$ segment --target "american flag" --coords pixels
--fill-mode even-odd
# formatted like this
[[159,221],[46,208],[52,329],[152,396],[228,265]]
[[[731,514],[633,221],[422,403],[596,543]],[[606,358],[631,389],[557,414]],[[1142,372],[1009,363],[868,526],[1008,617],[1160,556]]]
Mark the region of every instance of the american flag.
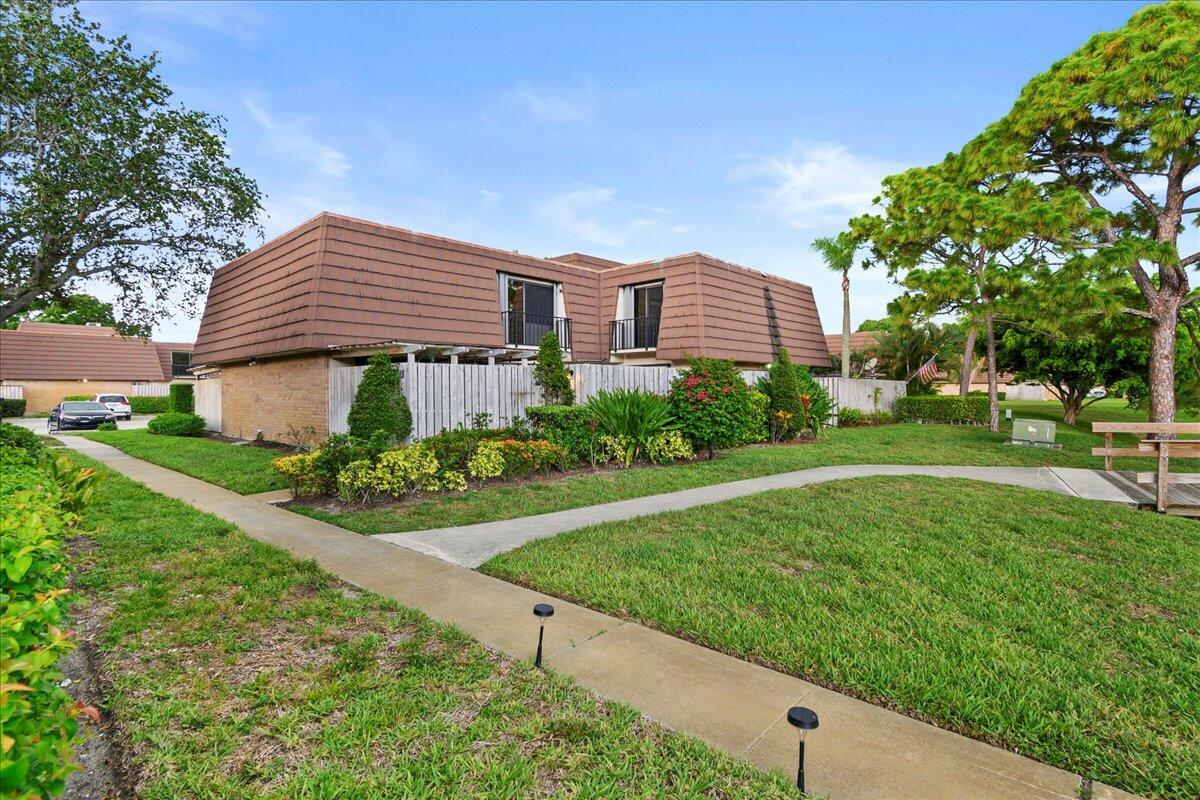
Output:
[[936,354],[918,369],[915,377],[922,383],[929,383],[934,380],[938,376],[940,372],[936,364]]

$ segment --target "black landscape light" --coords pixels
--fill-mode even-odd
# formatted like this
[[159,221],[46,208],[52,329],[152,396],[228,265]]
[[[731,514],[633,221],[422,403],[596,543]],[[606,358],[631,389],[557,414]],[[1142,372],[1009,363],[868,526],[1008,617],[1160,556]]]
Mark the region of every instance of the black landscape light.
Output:
[[801,792],[805,792],[805,739],[807,731],[817,729],[819,725],[818,716],[812,709],[797,706],[789,709],[787,716],[788,722],[799,730],[799,759],[796,785]]
[[541,668],[545,619],[554,615],[554,607],[546,603],[539,603],[534,606],[533,611],[534,615],[539,618],[539,632],[538,643],[535,660],[535,667]]

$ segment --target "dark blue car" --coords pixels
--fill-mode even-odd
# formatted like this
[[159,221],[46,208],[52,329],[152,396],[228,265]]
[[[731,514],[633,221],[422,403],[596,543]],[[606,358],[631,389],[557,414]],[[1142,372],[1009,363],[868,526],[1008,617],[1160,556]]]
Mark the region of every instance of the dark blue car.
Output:
[[48,431],[83,430],[94,430],[103,422],[115,421],[116,417],[104,404],[93,401],[63,401],[51,411],[48,422]]

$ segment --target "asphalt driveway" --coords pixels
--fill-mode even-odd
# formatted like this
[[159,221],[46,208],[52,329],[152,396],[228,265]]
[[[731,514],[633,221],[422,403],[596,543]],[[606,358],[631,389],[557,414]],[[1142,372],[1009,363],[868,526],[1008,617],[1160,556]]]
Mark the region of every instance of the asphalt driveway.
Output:
[[[4,422],[23,427],[42,435],[48,434],[48,423],[46,417],[22,417],[18,418],[4,418]],[[133,415],[132,420],[117,420],[117,429],[139,429],[147,427],[148,421],[156,415],[144,414],[146,415]],[[65,431],[61,433],[72,433],[75,431]]]

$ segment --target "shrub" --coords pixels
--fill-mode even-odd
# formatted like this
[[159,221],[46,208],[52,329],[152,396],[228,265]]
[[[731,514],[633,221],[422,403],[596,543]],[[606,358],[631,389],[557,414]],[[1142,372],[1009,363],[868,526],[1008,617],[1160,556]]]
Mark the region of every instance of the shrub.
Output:
[[769,367],[763,388],[769,395],[769,428],[770,438],[774,441],[788,440],[794,438],[802,427],[804,422],[804,415],[800,400],[800,392],[797,382],[796,371],[786,348],[780,348],[776,358]]
[[670,401],[675,420],[683,434],[693,446],[707,448],[711,460],[717,448],[733,446],[743,441],[750,421],[750,396],[748,387],[732,361],[710,358],[693,358],[688,367],[671,382]]
[[22,399],[8,398],[0,398],[0,418],[7,417],[19,417],[24,416],[26,409],[26,400]]
[[901,421],[912,422],[958,424],[986,424],[989,417],[989,406],[987,397],[967,396],[930,395],[932,396],[909,396],[898,398],[896,402],[896,418]]
[[24,451],[36,460],[44,456],[46,452],[36,433],[23,427],[6,423],[0,423],[0,448],[16,448]]
[[97,431],[114,431],[119,430],[115,422],[110,420],[102,423],[97,427]]
[[203,435],[205,423],[202,417],[189,413],[170,411],[159,415],[150,420],[147,427],[151,434],[188,437],[198,437]]
[[340,474],[348,465],[356,461],[365,460],[373,464],[389,446],[389,435],[383,431],[378,431],[365,441],[346,434],[336,434],[329,436],[320,449],[312,453],[313,461],[313,480],[317,486],[316,493],[332,493],[337,491]]
[[168,399],[167,410],[187,414],[194,414],[194,385],[190,383],[171,383],[168,388]]
[[795,368],[796,381],[800,396],[801,405],[804,412],[804,427],[816,437],[822,428],[829,425],[833,414],[833,403],[827,392],[812,376],[807,367],[798,364]]
[[502,443],[497,440],[488,440],[480,443],[469,461],[468,471],[471,476],[481,481],[502,476],[505,468],[504,449]]
[[504,460],[504,477],[522,477],[532,474],[546,472],[555,467],[562,468],[570,457],[564,449],[545,440],[533,440],[523,441],[512,439],[508,439],[500,441]]
[[461,428],[453,431],[444,430],[440,433],[422,440],[421,444],[427,446],[432,450],[442,469],[463,472],[468,469],[468,465],[481,443],[488,439],[501,438],[505,436],[504,432],[498,431]]
[[93,399],[93,395],[87,394],[71,394],[73,395],[68,395],[63,398],[63,401],[88,401]]
[[363,500],[374,494],[387,494],[400,499],[422,489],[432,490],[439,488],[438,477],[439,465],[433,451],[422,443],[384,451],[374,464],[366,460],[353,462],[342,471],[337,482],[339,496],[347,503],[356,498]]
[[891,424],[897,422],[893,414],[887,411],[878,410],[868,415],[868,419],[872,425],[878,425]]
[[0,765],[5,797],[50,797],[62,792],[67,775],[73,770],[70,742],[77,732],[76,715],[82,712],[98,718],[96,711],[73,702],[61,685],[64,677],[56,662],[72,645],[63,623],[68,589],[63,541],[79,520],[77,512],[91,499],[100,477],[93,469],[77,469],[65,456],[52,461],[44,450],[35,457],[21,445],[0,444],[0,463],[4,463],[4,490],[0,495],[0,653],[0,711],[4,742]]
[[769,426],[769,417],[770,397],[757,386],[752,386],[749,390],[750,412],[744,438],[743,443],[754,443],[766,441],[770,437]]
[[539,351],[533,373],[534,382],[542,389],[543,402],[549,405],[572,405],[575,400],[570,374],[564,363],[562,349],[555,331],[549,331],[542,337],[539,347]]
[[611,391],[601,390],[588,401],[586,405],[600,432],[620,442],[623,451],[619,457],[626,467],[644,453],[650,440],[657,435],[673,428],[671,405],[662,397],[647,391],[618,388]]
[[412,416],[406,399],[399,385],[399,373],[387,354],[376,354],[369,359],[367,368],[358,387],[348,415],[348,427],[350,436],[365,440],[381,430],[391,441],[401,442],[408,438],[412,431]]
[[839,427],[856,427],[866,425],[868,421],[866,413],[856,408],[844,408],[838,411],[838,423]]
[[675,430],[658,434],[650,439],[646,446],[646,456],[652,462],[658,464],[666,464],[674,461],[694,458],[694,450],[688,442],[679,431]]
[[319,494],[326,490],[327,486],[318,475],[316,469],[316,453],[309,453],[282,457],[272,461],[272,467],[287,479],[292,493],[293,498],[297,498]]
[[572,462],[595,464],[599,459],[600,455],[596,445],[597,423],[588,405],[567,406],[556,405],[529,408],[526,412],[539,436],[567,451]]
[[170,410],[169,405],[170,398],[166,396],[150,397],[136,396],[129,397],[131,409],[131,413],[138,414],[159,414],[164,413]]

